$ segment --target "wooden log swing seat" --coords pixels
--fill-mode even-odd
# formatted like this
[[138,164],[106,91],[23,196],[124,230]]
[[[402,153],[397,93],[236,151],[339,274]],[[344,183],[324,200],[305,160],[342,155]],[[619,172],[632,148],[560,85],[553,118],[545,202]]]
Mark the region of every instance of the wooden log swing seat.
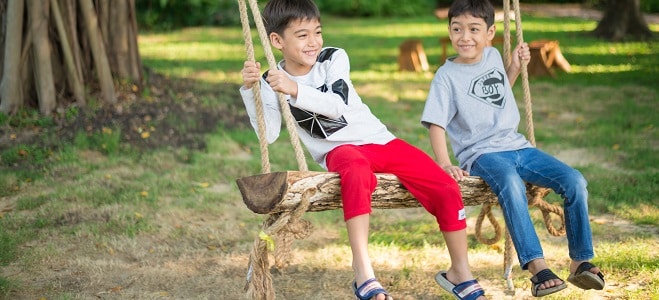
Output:
[[[333,210],[342,208],[340,189],[340,179],[337,173],[308,171],[306,161],[289,107],[284,96],[280,94],[278,99],[299,167],[298,171],[271,172],[270,168],[267,142],[265,138],[265,124],[258,82],[253,86],[257,111],[258,136],[260,145],[262,174],[240,178],[236,180],[245,205],[255,213],[267,215],[250,253],[245,290],[247,299],[276,299],[270,272],[269,251],[274,252],[274,267],[280,269],[286,266],[293,239],[303,239],[311,235],[312,225],[301,217],[306,212]],[[480,243],[493,244],[500,240],[505,230],[492,214],[492,207],[498,204],[497,198],[486,183],[478,177],[470,176],[459,182],[464,204],[468,206],[482,206],[476,222],[475,234]],[[421,207],[418,202],[397,179],[395,175],[380,173],[376,175],[378,183],[372,197],[372,207],[381,209]],[[538,207],[542,212],[546,227],[551,235],[565,235],[563,209],[559,206],[547,203],[543,199],[550,191],[545,188],[527,185],[527,194],[530,206]],[[277,67],[260,13],[257,0],[248,0],[270,70]],[[526,113],[527,135],[530,142],[535,145],[530,94],[528,81],[527,64],[522,64],[522,76]],[[248,60],[255,61],[246,0],[238,0],[247,56]],[[513,254],[512,240],[506,231],[504,258],[504,276],[509,290],[514,290],[511,277]],[[508,66],[510,62],[510,21],[509,14],[504,14],[504,63]],[[519,4],[519,0],[513,0],[515,13],[517,41],[523,42]],[[494,228],[494,237],[484,238],[481,233],[482,223],[486,217]],[[558,215],[560,227],[555,229],[550,213]],[[504,11],[510,11],[510,0],[505,0]]]

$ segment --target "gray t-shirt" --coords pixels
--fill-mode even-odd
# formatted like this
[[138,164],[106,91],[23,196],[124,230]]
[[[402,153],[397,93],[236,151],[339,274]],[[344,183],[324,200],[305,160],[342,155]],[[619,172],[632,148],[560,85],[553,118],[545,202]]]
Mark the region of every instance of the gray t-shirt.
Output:
[[461,167],[469,172],[472,164],[481,154],[495,152],[516,150],[524,148],[532,147],[525,137],[517,131],[520,117],[513,93],[502,62],[501,56],[496,48],[488,47],[484,49],[482,60],[474,64],[458,64],[449,59],[438,70],[433,78],[421,120],[422,124],[427,128],[432,124],[438,125],[446,130],[454,153]]

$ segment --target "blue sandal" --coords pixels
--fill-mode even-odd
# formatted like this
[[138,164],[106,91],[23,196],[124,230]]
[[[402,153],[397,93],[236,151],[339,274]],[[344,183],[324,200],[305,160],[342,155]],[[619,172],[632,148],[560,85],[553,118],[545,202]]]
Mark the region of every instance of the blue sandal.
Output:
[[461,300],[474,300],[481,296],[485,295],[484,291],[477,281],[475,279],[466,281],[459,284],[455,285],[449,281],[446,275],[448,273],[445,271],[441,271],[436,274],[435,279],[438,284],[446,291],[453,294],[456,299]]
[[371,278],[364,282],[361,286],[357,287],[356,281],[353,281],[352,288],[358,300],[370,300],[374,297],[380,294],[384,294],[386,300],[393,300],[393,299],[376,279],[377,278]]

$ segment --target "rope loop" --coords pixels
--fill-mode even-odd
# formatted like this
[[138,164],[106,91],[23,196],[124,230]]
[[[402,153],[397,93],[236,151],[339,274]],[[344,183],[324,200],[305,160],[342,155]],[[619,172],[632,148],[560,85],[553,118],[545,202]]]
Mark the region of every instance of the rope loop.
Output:
[[[492,204],[488,203],[482,204],[481,210],[477,218],[475,231],[475,235],[478,241],[484,244],[488,245],[492,245],[501,239],[502,233],[502,228],[501,226],[494,216],[492,212]],[[483,237],[482,229],[483,221],[486,216],[488,220],[493,227],[495,232],[494,237],[488,239]]]

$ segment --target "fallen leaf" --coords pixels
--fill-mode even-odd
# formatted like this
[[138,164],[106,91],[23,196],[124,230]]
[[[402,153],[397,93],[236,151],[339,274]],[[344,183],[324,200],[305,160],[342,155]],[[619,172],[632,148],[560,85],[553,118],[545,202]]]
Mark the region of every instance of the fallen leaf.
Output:
[[207,182],[201,182],[203,183],[199,183],[198,186],[202,188],[207,188],[211,185]]

